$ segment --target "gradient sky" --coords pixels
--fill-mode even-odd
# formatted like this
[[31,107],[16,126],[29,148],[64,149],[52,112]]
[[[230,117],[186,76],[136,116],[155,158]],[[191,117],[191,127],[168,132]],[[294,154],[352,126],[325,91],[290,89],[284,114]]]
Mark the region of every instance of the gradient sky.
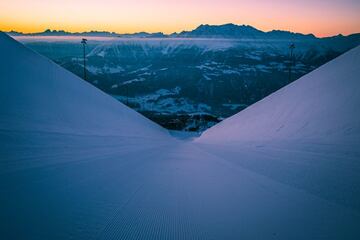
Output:
[[318,36],[327,36],[341,33],[346,35],[351,33],[360,32],[360,0],[328,0],[324,1],[316,0],[274,0],[270,1],[260,0],[150,0],[103,0],[99,1],[91,0],[0,0],[0,30],[7,31],[14,30],[24,32],[40,32],[48,28],[57,30],[76,31],[98,30],[113,31],[120,33],[129,33],[141,31],[156,32],[161,31],[167,33],[184,30],[190,30],[201,24],[221,24],[225,23],[248,24],[265,31],[277,29],[306,33],[313,33]]

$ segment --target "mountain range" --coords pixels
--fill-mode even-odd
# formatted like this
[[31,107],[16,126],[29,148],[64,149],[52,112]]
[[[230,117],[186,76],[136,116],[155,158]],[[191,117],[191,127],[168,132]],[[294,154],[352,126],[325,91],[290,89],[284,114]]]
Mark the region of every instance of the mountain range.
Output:
[[[43,32],[31,33],[25,33],[13,31],[7,32],[9,35],[16,36],[91,36],[114,37],[122,37],[127,38],[127,37],[150,38],[220,38],[243,39],[293,39],[318,39],[314,34],[305,34],[288,31],[278,30],[274,30],[266,32],[255,28],[249,25],[238,25],[230,23],[229,24],[215,25],[202,24],[195,29],[190,31],[183,31],[179,33],[165,34],[161,32],[152,33],[142,32],[122,34],[114,32],[102,31],[73,32],[69,32],[62,30],[52,30],[48,29]],[[360,33],[356,33],[348,36],[356,36],[360,39]],[[344,36],[340,34],[329,38],[340,38]]]

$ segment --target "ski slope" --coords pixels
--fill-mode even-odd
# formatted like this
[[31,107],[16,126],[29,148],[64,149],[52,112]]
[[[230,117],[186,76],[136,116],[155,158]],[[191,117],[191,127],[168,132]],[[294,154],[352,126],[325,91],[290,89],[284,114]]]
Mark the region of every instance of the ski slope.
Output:
[[[0,33],[0,87],[1,95],[0,116],[0,235],[2,239],[313,239],[359,239],[360,212],[355,205],[333,200],[333,196],[325,197],[298,184],[304,166],[288,160],[288,156],[296,156],[302,160],[312,159],[313,155],[303,149],[291,152],[281,149],[249,145],[213,144],[179,140],[171,137],[162,129],[73,75]],[[250,162],[271,172],[275,168],[266,162],[266,155],[279,160],[276,167],[280,167],[281,179],[245,164]],[[289,182],[287,169],[299,168],[299,176],[293,176],[293,182]],[[327,186],[323,178],[311,179],[315,186]],[[337,177],[326,165],[322,171]],[[343,197],[352,203],[360,198]],[[355,182],[360,176],[356,173],[350,177]],[[359,187],[355,184],[347,185],[348,189]],[[337,157],[342,155],[334,148]],[[343,194],[334,192],[336,197]],[[340,161],[331,159],[335,164]]]
[[227,119],[204,132],[201,137],[195,140],[205,150],[242,167],[287,185],[292,186],[337,204],[360,211],[360,109],[360,45],[348,52],[256,103],[239,113]]
[[138,113],[126,107],[111,97],[95,88],[93,86],[55,64],[50,60],[37,54],[26,48],[3,33],[1,33],[0,38],[1,43],[0,48],[1,55],[0,64],[0,74],[1,78],[0,87],[0,129],[8,130],[35,131],[80,134],[136,136],[160,137],[166,134],[164,130]]
[[339,142],[349,141],[360,145],[360,96],[359,92],[360,88],[360,45],[350,51],[317,69],[289,85],[281,89],[241,112],[227,119],[219,124],[204,132],[199,140],[202,142],[228,142],[245,141],[268,140],[297,140],[307,141],[330,142],[338,143]]

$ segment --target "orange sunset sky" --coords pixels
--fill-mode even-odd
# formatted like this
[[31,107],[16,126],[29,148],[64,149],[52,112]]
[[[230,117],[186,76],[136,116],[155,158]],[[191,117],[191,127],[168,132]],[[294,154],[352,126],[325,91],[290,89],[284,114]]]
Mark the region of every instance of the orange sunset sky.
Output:
[[360,0],[329,0],[325,1],[303,0],[295,0],[291,1],[279,0],[268,1],[262,0],[223,0],[219,1],[209,0],[199,0],[195,1],[185,0],[180,1],[170,0],[107,0],[96,1],[92,0],[0,0],[0,30],[4,31],[39,32],[49,28],[74,32],[78,31],[101,30],[122,33],[130,33],[142,31],[155,32],[161,31],[165,33],[169,33],[193,29],[201,24],[219,24],[230,23],[251,25],[261,30],[267,31],[277,29],[306,33],[313,33],[319,37],[341,34],[346,35],[360,31]]

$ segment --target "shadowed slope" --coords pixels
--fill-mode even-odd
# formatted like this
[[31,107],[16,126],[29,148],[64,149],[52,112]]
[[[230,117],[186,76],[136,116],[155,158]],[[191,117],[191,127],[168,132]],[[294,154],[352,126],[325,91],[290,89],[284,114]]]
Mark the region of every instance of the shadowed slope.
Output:
[[164,136],[167,132],[157,125],[76,76],[47,59],[33,52],[3,33],[0,33],[0,77],[0,129],[6,130],[55,132],[77,134],[112,135],[135,136],[143,136],[153,138]]
[[227,119],[204,132],[200,138],[195,140],[204,149],[232,163],[287,185],[298,188],[322,198],[353,209],[360,212],[360,189],[358,183],[360,179],[360,54],[360,47],[357,47],[303,77],[251,106],[239,113]]
[[339,143],[343,141],[360,144],[360,109],[360,47],[356,47],[348,52],[267,97],[249,107],[243,111],[227,119],[204,132],[198,141],[201,142],[219,142],[223,143],[228,142],[262,140],[295,140]]

